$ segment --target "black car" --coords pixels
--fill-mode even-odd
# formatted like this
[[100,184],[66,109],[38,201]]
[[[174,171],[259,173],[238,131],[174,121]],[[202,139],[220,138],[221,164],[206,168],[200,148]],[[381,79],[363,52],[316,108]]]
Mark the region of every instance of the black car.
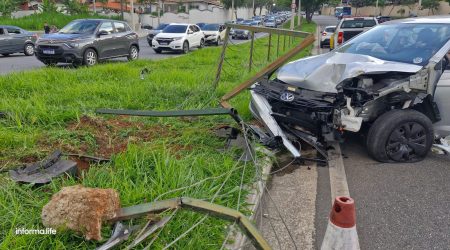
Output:
[[34,53],[34,46],[37,39],[37,35],[33,33],[27,31],[15,26],[0,26],[0,52],[3,56],[7,56],[14,53],[23,53],[28,56],[32,56]]
[[60,62],[67,63],[71,63],[75,65],[82,65],[92,66],[98,63],[99,60],[121,57],[126,57],[130,60],[134,60],[138,58],[139,54],[139,47],[138,36],[130,27],[127,23],[123,21],[100,19],[81,19],[79,20],[74,20],[63,28],[57,33],[42,36],[36,43],[35,50],[36,57],[42,62],[47,65],[53,65]]
[[151,48],[152,46],[152,41],[154,37],[155,36],[161,32],[165,27],[169,25],[170,24],[162,23],[158,25],[159,26],[152,30],[150,30],[150,31],[148,35],[147,34],[147,39],[148,43],[150,46]]

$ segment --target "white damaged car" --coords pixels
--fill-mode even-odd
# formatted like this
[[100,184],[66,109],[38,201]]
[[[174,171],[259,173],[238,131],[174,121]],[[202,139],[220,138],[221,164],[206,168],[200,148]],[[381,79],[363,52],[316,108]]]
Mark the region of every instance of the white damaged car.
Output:
[[448,55],[450,48],[450,17],[430,17],[398,20],[384,23],[348,41],[332,52],[291,62],[280,68],[275,74],[255,84],[251,90],[252,99],[250,107],[253,115],[261,120],[267,128],[270,135],[276,137],[296,157],[301,157],[301,152],[295,145],[297,141],[304,141],[322,150],[328,142],[343,140],[347,132],[366,133],[366,144],[369,155],[380,162],[413,162],[422,160],[427,154],[436,139],[450,135],[450,61]]

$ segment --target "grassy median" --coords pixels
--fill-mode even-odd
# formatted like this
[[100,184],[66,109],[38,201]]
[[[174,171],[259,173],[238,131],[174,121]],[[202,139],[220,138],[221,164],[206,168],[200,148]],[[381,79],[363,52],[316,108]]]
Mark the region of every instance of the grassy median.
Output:
[[[221,48],[205,48],[180,57],[158,61],[141,60],[130,63],[108,63],[89,68],[70,69],[58,68],[46,68],[20,73],[14,73],[0,77],[0,110],[7,113],[6,118],[0,119],[0,172],[0,229],[0,249],[34,248],[45,249],[93,249],[101,243],[85,241],[81,236],[68,232],[59,232],[55,235],[15,235],[15,228],[42,229],[40,216],[41,209],[55,192],[66,186],[80,184],[90,187],[113,188],[119,191],[123,206],[182,196],[186,196],[209,200],[216,194],[215,203],[238,209],[245,213],[244,199],[246,192],[240,190],[241,178],[246,186],[256,181],[255,167],[251,164],[236,163],[241,154],[240,150],[222,151],[224,140],[215,135],[214,129],[224,125],[235,125],[233,120],[226,116],[187,118],[148,118],[105,116],[95,114],[95,108],[111,108],[161,110],[194,109],[217,106],[218,100],[222,95],[266,65],[268,38],[255,40],[254,64],[251,72],[248,71],[249,43],[230,47],[227,51],[221,82],[217,90],[213,90],[212,85]],[[113,158],[111,163],[91,166],[80,173],[78,178],[63,177],[54,179],[51,184],[36,187],[14,183],[5,171],[19,164],[39,160],[57,147],[68,153],[76,153]],[[224,239],[227,222],[209,217],[206,221],[174,245],[174,249],[219,249]],[[153,248],[160,249],[180,235],[203,216],[181,210],[161,233]],[[249,99],[248,93],[243,93],[230,102],[246,120],[251,119],[247,106]],[[311,32],[315,30],[315,24],[304,24],[302,29]],[[105,226],[102,235],[106,240],[110,235],[111,227]],[[140,73],[145,67],[150,72],[141,79]],[[271,61],[276,58],[276,48],[272,47]],[[287,43],[286,50],[298,43],[298,39],[291,44]],[[308,48],[300,56],[310,54]]]

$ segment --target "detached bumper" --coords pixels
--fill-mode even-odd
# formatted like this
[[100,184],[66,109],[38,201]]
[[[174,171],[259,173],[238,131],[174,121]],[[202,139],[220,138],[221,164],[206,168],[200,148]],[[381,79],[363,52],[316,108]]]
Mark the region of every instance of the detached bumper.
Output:
[[283,144],[287,150],[291,152],[294,157],[297,158],[301,156],[300,152],[297,149],[289,140],[286,135],[276,121],[272,115],[272,110],[271,106],[268,102],[262,95],[258,94],[251,89],[251,98],[250,111],[252,112],[253,116],[258,118],[270,132],[273,136],[281,138]]

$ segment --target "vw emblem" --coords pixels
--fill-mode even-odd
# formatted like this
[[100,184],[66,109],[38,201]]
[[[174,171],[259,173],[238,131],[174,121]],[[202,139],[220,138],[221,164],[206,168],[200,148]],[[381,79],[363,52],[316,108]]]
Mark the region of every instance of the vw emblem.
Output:
[[283,92],[280,97],[281,100],[287,102],[292,102],[294,99],[294,94],[293,94],[289,92]]

